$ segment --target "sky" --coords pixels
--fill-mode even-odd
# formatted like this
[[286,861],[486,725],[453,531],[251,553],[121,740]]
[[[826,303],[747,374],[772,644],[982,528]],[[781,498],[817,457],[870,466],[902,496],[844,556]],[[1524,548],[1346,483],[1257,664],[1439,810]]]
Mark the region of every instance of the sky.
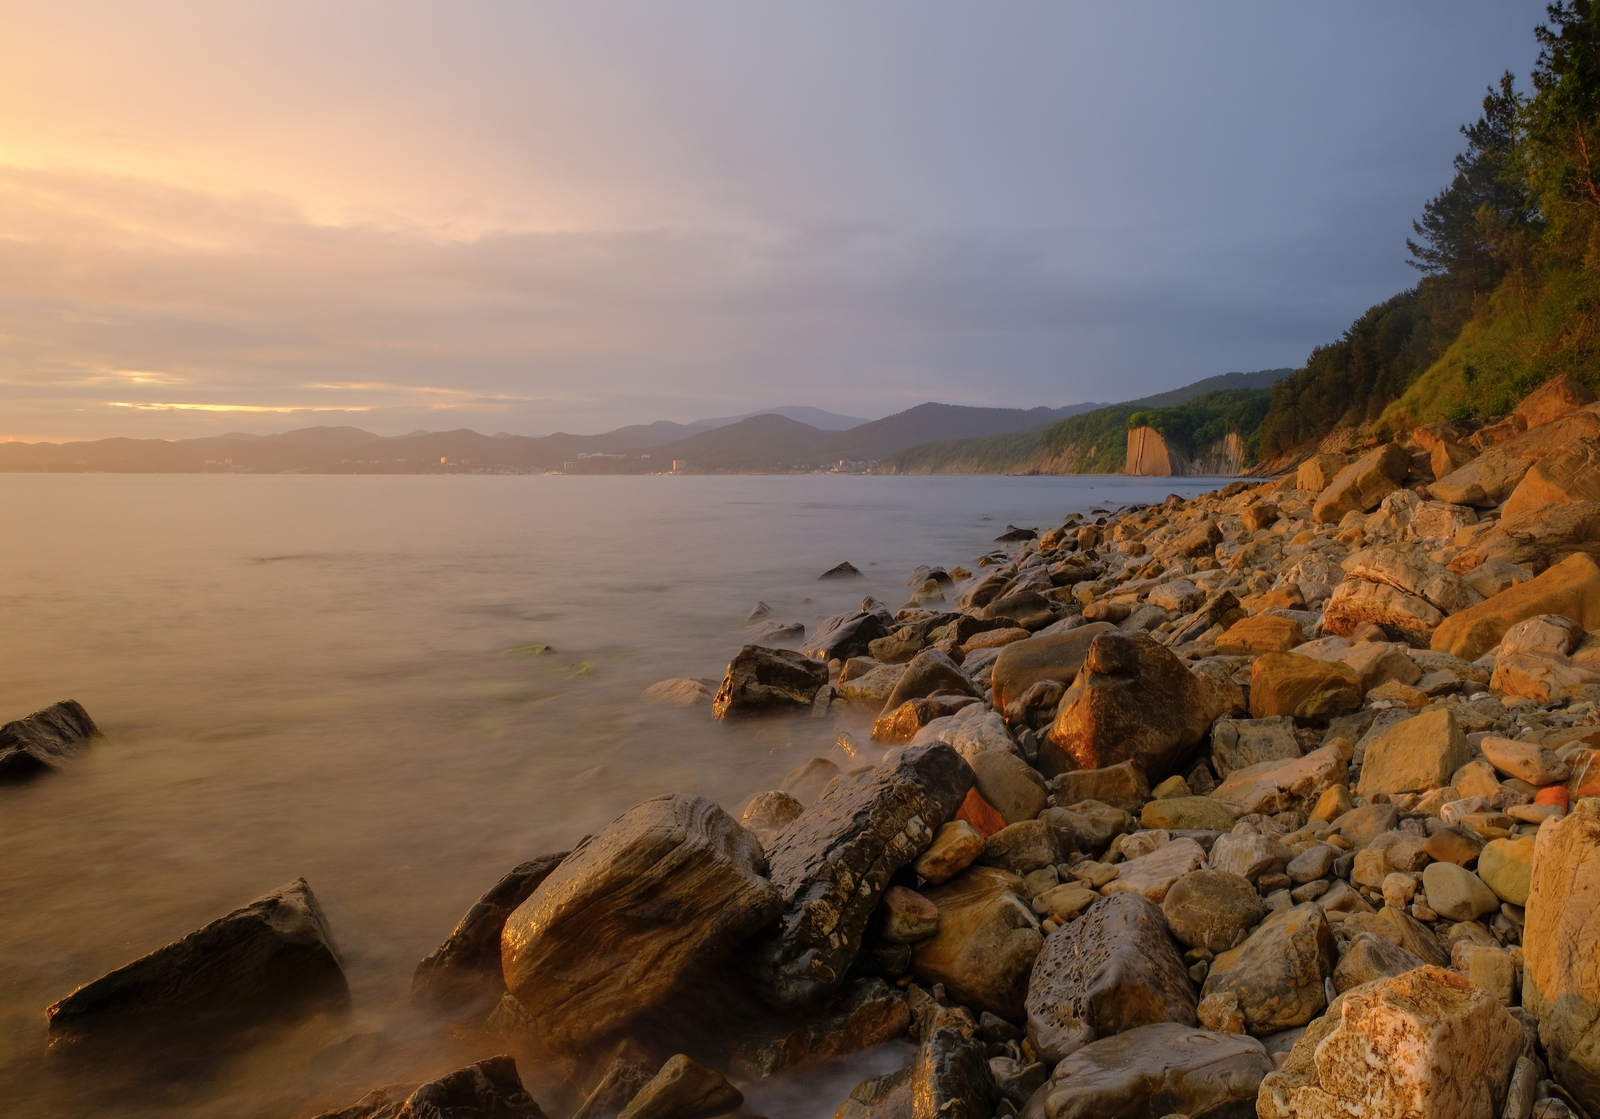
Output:
[[1300,365],[1369,306],[1416,282],[1403,244],[1424,201],[1443,187],[1487,86],[1509,68],[1526,90],[1543,3],[1518,0],[1075,2],[611,2],[98,2],[7,0],[0,7],[0,439],[163,438],[348,423],[383,433],[461,428],[535,435],[802,405],[873,418],[924,402],[1023,407],[1131,399],[1229,371]]

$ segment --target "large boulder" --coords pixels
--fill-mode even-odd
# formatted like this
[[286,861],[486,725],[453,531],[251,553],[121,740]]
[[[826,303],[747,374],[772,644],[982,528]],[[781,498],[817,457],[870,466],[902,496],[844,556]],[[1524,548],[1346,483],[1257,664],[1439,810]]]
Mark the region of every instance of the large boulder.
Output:
[[1044,779],[1036,770],[1014,754],[998,750],[988,750],[975,753],[969,759],[979,794],[998,811],[1008,826],[1034,819],[1046,805],[1048,794]]
[[1343,469],[1317,497],[1312,510],[1314,520],[1320,523],[1335,523],[1351,512],[1369,512],[1377,507],[1386,495],[1396,489],[1409,471],[1411,464],[1410,456],[1399,445],[1390,443],[1375,449]]
[[1302,462],[1297,469],[1294,488],[1312,493],[1320,493],[1328,487],[1337,476],[1348,464],[1348,459],[1344,456],[1333,454],[1314,454]]
[[1324,610],[1323,625],[1328,632],[1341,636],[1349,636],[1362,626],[1369,624],[1378,625],[1389,638],[1420,647],[1427,647],[1433,633],[1444,619],[1445,614],[1425,599],[1389,585],[1358,578],[1348,578],[1335,589]]
[[859,1052],[905,1036],[912,1019],[905,995],[878,977],[854,980],[842,989],[840,997],[820,1015],[808,1015],[800,1022],[773,1034],[747,1032],[736,1047],[739,1061],[764,1077],[800,1064]]
[[348,1107],[324,1113],[316,1119],[479,1119],[546,1119],[545,1114],[524,1087],[517,1072],[514,1058],[502,1055],[486,1059],[423,1084],[398,1084],[375,1089]]
[[319,905],[305,880],[299,879],[73,991],[46,1010],[52,1042],[118,1035],[182,1034],[196,1038],[294,1010],[343,1004],[349,996],[340,958]]
[[24,779],[44,770],[55,768],[63,761],[81,752],[99,732],[95,724],[81,704],[73,700],[64,700],[21,719],[0,726],[0,782]]
[[1324,980],[1331,975],[1336,961],[1335,939],[1321,908],[1312,901],[1272,913],[1240,946],[1219,954],[1212,964],[1204,985],[1201,1021],[1208,1021],[1207,1004],[1236,1006],[1249,1033],[1263,1034],[1304,1025],[1323,1011],[1327,1004]]
[[1181,955],[1169,934],[1161,909],[1141,896],[1125,892],[1095,902],[1083,916],[1051,934],[1033,965],[1026,1001],[1028,1038],[1045,1061],[1056,1062],[1093,1040],[1157,1022],[1195,1023],[1196,998]]
[[1295,653],[1268,653],[1257,657],[1251,668],[1250,712],[1253,719],[1285,717],[1306,721],[1323,722],[1359,709],[1362,701],[1361,679],[1358,673],[1343,664],[1332,663]]
[[1589,629],[1600,628],[1600,567],[1590,555],[1580,553],[1569,556],[1531,580],[1518,584],[1449,618],[1434,631],[1431,647],[1471,661],[1496,647],[1513,624],[1538,615],[1559,614]]
[[1502,518],[1512,517],[1547,504],[1567,504],[1583,501],[1600,501],[1600,443],[1592,439],[1579,439],[1563,446],[1534,464],[1506,501],[1501,511]]
[[1525,966],[1522,987],[1523,1005],[1539,1019],[1540,1037],[1556,1076],[1581,1100],[1600,1100],[1600,797],[1580,800],[1566,818],[1541,825],[1537,835],[1523,934]]
[[1472,760],[1472,750],[1451,709],[1441,706],[1393,724],[1367,742],[1357,790],[1359,794],[1418,792],[1447,787],[1454,773]]
[[1500,504],[1512,493],[1532,466],[1532,460],[1508,453],[1503,448],[1494,448],[1457,466],[1428,487],[1430,495],[1443,503],[1488,508]]
[[1275,1065],[1260,1041],[1245,1036],[1225,1034],[1174,1023],[1159,1023],[1139,1027],[1084,1046],[1055,1066],[1050,1080],[1033,1095],[1022,1113],[1022,1119],[1157,1119],[1174,1113],[1197,1119],[1242,1119],[1250,1115],[1261,1083]]
[[857,956],[866,924],[893,875],[930,845],[938,828],[954,816],[974,784],[972,771],[950,746],[941,743],[905,750],[876,768],[843,777],[826,794],[774,838],[769,860],[771,880],[782,894],[782,916],[775,931],[764,936],[754,948],[754,965],[770,998],[783,1007],[807,1006],[839,985]]
[[1566,504],[1543,505],[1500,520],[1476,539],[1450,562],[1451,569],[1471,579],[1478,568],[1494,564],[1499,570],[1513,572],[1520,568],[1539,573],[1569,557],[1579,553],[1600,558],[1600,502],[1583,501]]
[[1215,641],[1219,653],[1234,655],[1250,655],[1266,652],[1286,652],[1304,643],[1305,637],[1299,622],[1282,616],[1261,614],[1240,619]]
[[1249,880],[1239,875],[1211,869],[1200,869],[1192,872],[1179,879],[1168,892],[1162,904],[1162,910],[1172,935],[1189,948],[1204,948],[1215,954],[1225,952],[1241,943],[1245,934],[1264,919],[1268,910],[1256,888]]
[[501,936],[507,917],[522,904],[569,853],[563,851],[516,865],[471,906],[442,944],[416,966],[412,983],[412,997],[437,1005],[472,1000],[474,995],[491,994],[497,998],[504,989],[501,960]]
[[1293,807],[1308,809],[1330,788],[1345,783],[1348,771],[1346,757],[1331,743],[1296,759],[1262,762],[1234,771],[1208,795],[1224,804],[1237,816],[1259,813],[1271,814]]
[[924,891],[939,910],[938,933],[913,946],[912,972],[927,983],[943,983],[951,996],[962,1004],[1012,1020],[1021,1020],[1032,965],[1045,941],[1036,917],[1023,897],[1022,877],[997,868],[972,867],[944,885]]
[[677,793],[644,801],[580,844],[506,920],[502,935],[502,968],[508,990],[536,1021],[546,1043],[561,1050],[577,1050],[607,1035],[662,1000],[690,968],[715,960],[778,914],[783,902],[778,889],[761,874],[763,857],[760,843],[711,800]]
[[1520,1023],[1490,995],[1456,972],[1428,966],[1353,989],[1340,996],[1336,1009],[1301,1036],[1281,1070],[1263,1081],[1258,1108],[1260,1119],[1331,1119],[1335,1116],[1404,1117],[1408,1119],[1496,1119],[1513,1069],[1528,1044]]
[[1351,938],[1348,945],[1341,954],[1332,976],[1335,989],[1341,993],[1363,984],[1394,976],[1425,965],[1427,961],[1388,939],[1370,931],[1361,931]]
[[1093,622],[1063,633],[1041,635],[1010,643],[1004,647],[995,662],[991,675],[994,708],[1002,712],[1037,683],[1044,680],[1057,680],[1065,686],[1070,685],[1082,667],[1090,645],[1097,636],[1114,630],[1115,626],[1108,622]]
[[1082,673],[1064,697],[1049,734],[1049,745],[1065,753],[1078,768],[1092,769],[1132,760],[1151,778],[1168,776],[1205,734],[1216,714],[1205,702],[1207,697],[1182,660],[1145,634],[1101,634],[1091,643]]
[[911,1096],[913,1101],[911,1119],[989,1119],[994,1113],[999,1097],[983,1044],[950,1026],[942,1026],[933,1030],[922,1047],[910,1073]]
[[1526,396],[1513,410],[1510,418],[1523,432],[1566,417],[1594,402],[1595,397],[1585,386],[1565,374],[1559,374]]
[[932,648],[922,650],[907,664],[903,673],[885,701],[881,715],[888,715],[909,700],[924,698],[940,692],[978,697],[982,693],[946,654]]
[[829,682],[827,665],[792,651],[748,645],[743,647],[729,664],[723,681],[713,700],[713,715],[720,720],[732,716],[765,713],[810,706],[819,690]]
[[885,613],[874,610],[853,614],[848,613],[834,616],[820,623],[810,638],[803,643],[800,650],[804,655],[826,662],[834,659],[845,660],[851,657],[868,655],[872,641],[888,636],[888,623],[894,620]]
[[1364,549],[1352,554],[1341,565],[1351,578],[1385,584],[1424,600],[1445,614],[1454,613],[1478,603],[1483,598],[1456,574],[1413,546],[1384,546]]

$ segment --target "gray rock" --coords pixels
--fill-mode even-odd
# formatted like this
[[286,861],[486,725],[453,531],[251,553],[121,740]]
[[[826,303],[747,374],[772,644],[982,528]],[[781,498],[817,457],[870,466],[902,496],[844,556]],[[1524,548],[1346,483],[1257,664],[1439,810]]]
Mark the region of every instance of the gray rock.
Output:
[[657,1069],[653,1066],[618,1055],[606,1068],[599,1081],[589,1093],[571,1119],[615,1119],[628,1104],[653,1077]]
[[545,1043],[559,1050],[577,1050],[607,1035],[662,1000],[690,967],[712,963],[778,914],[783,902],[776,887],[760,874],[764,859],[759,842],[706,798],[677,794],[644,801],[580,844],[507,919],[502,938],[502,961],[507,988],[534,1018]]
[[888,635],[885,614],[875,611],[836,615],[820,623],[809,638],[801,645],[800,650],[805,655],[825,662],[834,659],[844,660],[869,653],[871,642]]
[[[1304,1025],[1323,1011],[1327,1004],[1324,980],[1331,975],[1335,962],[1335,941],[1321,908],[1313,901],[1272,913],[1239,947],[1218,956],[1211,967],[1202,992],[1208,1002],[1215,996],[1235,999],[1248,1031],[1259,1034]],[[1200,1012],[1202,1021],[1207,1021],[1205,1001]]]
[[1191,872],[1178,880],[1168,892],[1161,906],[1171,933],[1188,948],[1207,948],[1214,953],[1224,952],[1238,945],[1245,933],[1263,920],[1267,914],[1267,908],[1256,888],[1246,879],[1236,874],[1208,869]]
[[508,915],[521,905],[569,853],[559,852],[517,865],[472,905],[443,943],[416,966],[412,983],[412,997],[439,1006],[452,1002],[474,1001],[474,996],[492,995],[497,998],[504,989],[501,965],[501,935]]
[[545,1119],[544,1113],[521,1084],[513,1057],[496,1055],[422,1085],[391,1085],[371,1092],[349,1107],[324,1113],[316,1119]]
[[1295,734],[1294,721],[1289,715],[1260,719],[1220,719],[1211,727],[1212,759],[1218,777],[1225,778],[1233,771],[1264,762],[1299,758],[1303,754]]
[[1400,946],[1369,932],[1358,932],[1346,947],[1333,971],[1332,978],[1336,990],[1341,993],[1359,985],[1399,974],[1426,965],[1426,961]]
[[1310,846],[1290,860],[1284,871],[1293,883],[1301,885],[1326,877],[1341,852],[1329,844],[1319,843]]
[[[1290,850],[1274,836],[1257,834],[1247,829],[1218,837],[1209,854],[1210,864],[1213,869],[1239,875],[1254,883],[1264,875],[1282,872],[1292,857]],[[1238,825],[1242,830],[1250,825]]]
[[1008,826],[988,837],[980,862],[1022,875],[1062,862],[1063,855],[1056,837],[1048,822],[1043,820],[1026,820]]
[[1047,808],[1039,816],[1052,830],[1063,851],[1091,854],[1103,852],[1116,836],[1133,832],[1139,826],[1134,817],[1122,809],[1094,800],[1079,801],[1064,807]]
[[1050,934],[1032,969],[1026,1003],[1028,1037],[1036,1050],[1046,1061],[1057,1062],[1091,1041],[1155,1022],[1195,1023],[1196,997],[1178,948],[1173,942],[1160,908],[1138,894],[1121,893],[1096,902],[1082,917]]
[[140,1037],[181,1031],[198,1037],[213,1030],[224,1030],[296,1009],[343,1004],[349,996],[340,958],[320,908],[305,879],[297,880],[81,987],[46,1010],[53,1042],[137,1031]]
[[746,644],[729,664],[723,682],[713,700],[713,715],[720,720],[733,716],[765,713],[809,707],[820,689],[828,683],[828,667],[793,651]]
[[750,1039],[739,1045],[739,1061],[764,1077],[808,1061],[833,1058],[862,1051],[906,1035],[912,1019],[905,995],[879,977],[856,980],[845,987],[839,999],[820,1014],[776,1036]]
[[842,778],[830,791],[774,838],[770,862],[771,881],[781,893],[784,908],[777,928],[754,945],[753,965],[768,994],[778,1005],[800,1008],[839,986],[858,952],[862,933],[892,875],[930,844],[938,827],[954,816],[973,784],[972,771],[952,748],[941,743],[903,751],[879,767]]
[[44,770],[55,768],[62,762],[81,752],[99,732],[86,710],[74,700],[65,700],[20,719],[0,726],[0,782],[26,779]]

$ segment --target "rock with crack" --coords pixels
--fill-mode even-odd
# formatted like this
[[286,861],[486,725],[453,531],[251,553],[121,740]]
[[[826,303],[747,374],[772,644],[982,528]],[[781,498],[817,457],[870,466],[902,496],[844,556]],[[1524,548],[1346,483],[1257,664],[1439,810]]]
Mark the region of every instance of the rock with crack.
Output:
[[846,776],[775,838],[769,862],[772,882],[782,894],[782,912],[777,927],[752,946],[752,965],[768,996],[779,1006],[797,1008],[812,1003],[838,987],[857,955],[866,925],[892,875],[928,848],[938,828],[952,818],[973,786],[973,772],[950,746],[940,743],[902,751],[876,768]]
[[778,914],[784,902],[777,887],[761,874],[764,862],[760,843],[719,807],[705,798],[678,794],[647,799],[580,844],[507,919],[502,934],[502,967],[508,990],[535,1019],[545,1044],[562,1051],[578,1050],[610,1034],[664,999],[690,967],[712,963]]

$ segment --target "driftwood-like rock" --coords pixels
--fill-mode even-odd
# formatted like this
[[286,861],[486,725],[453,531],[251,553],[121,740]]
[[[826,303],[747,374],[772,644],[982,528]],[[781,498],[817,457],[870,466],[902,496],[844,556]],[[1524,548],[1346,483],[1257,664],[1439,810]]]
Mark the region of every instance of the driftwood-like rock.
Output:
[[66,700],[0,727],[0,782],[26,779],[44,770],[55,768],[63,761],[81,752],[100,731],[81,704],[73,700]]
[[647,799],[580,844],[506,920],[502,936],[502,966],[507,988],[536,1021],[542,1038],[556,1049],[577,1049],[603,1037],[662,1000],[690,967],[716,960],[776,915],[781,904],[777,890],[761,873],[763,858],[759,842],[719,807],[705,798],[679,794]]

